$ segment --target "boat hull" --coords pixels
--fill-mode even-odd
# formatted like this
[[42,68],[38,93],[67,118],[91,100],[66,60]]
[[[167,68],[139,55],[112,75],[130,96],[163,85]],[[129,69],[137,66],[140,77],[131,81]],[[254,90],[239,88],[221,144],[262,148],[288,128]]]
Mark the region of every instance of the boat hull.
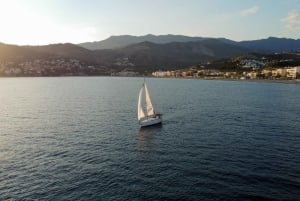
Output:
[[145,127],[155,125],[160,124],[162,123],[162,119],[157,117],[155,118],[149,118],[139,122],[140,126],[141,127]]

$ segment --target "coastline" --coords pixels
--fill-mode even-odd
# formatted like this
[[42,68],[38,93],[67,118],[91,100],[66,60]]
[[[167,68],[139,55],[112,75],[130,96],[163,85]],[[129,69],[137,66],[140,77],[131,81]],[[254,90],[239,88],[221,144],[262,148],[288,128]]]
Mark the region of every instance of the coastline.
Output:
[[[290,80],[286,79],[241,79],[223,78],[206,78],[188,77],[161,77],[147,76],[145,77],[154,78],[161,78],[178,79],[193,79],[198,80],[196,79],[203,80],[210,80],[223,81],[227,81],[244,82],[250,82],[267,83],[275,83],[292,84],[300,84],[300,79],[294,79]],[[137,77],[139,77],[138,75]]]
[[[266,83],[275,83],[292,84],[300,84],[300,79],[288,80],[272,79],[237,79],[223,78],[209,79],[203,78],[203,80],[218,80],[231,81],[248,82]],[[202,79],[201,77],[200,79]]]
[[218,77],[211,78],[205,77],[207,78],[191,77],[165,77],[145,76],[120,76],[100,75],[81,75],[77,76],[75,75],[71,75],[69,76],[0,76],[0,79],[5,78],[41,78],[46,77],[44,78],[59,77],[120,77],[133,78],[142,77],[151,78],[155,78],[162,79],[160,78],[175,79],[184,79],[203,80],[207,80],[226,81],[244,82],[248,82],[267,83],[273,83],[292,84],[300,84],[300,79],[290,79],[292,80],[284,79],[243,79],[223,78],[216,78]]

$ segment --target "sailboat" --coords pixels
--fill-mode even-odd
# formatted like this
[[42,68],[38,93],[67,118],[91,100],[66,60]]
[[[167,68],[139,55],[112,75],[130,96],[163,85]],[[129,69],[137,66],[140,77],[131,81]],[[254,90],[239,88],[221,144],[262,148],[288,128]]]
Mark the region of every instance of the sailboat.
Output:
[[[140,90],[138,100],[138,117],[139,125],[142,127],[150,126],[158,124],[161,124],[162,120],[161,118],[161,114],[157,114],[155,113],[154,108],[152,104],[148,88],[147,87],[145,79],[142,87]],[[144,103],[143,105],[143,101],[144,99]]]

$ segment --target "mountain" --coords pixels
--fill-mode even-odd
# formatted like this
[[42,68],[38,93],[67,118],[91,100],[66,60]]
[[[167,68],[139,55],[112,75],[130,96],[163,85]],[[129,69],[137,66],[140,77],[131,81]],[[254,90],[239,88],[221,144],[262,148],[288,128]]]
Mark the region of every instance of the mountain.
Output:
[[236,55],[245,54],[250,51],[248,49],[237,46],[224,43],[216,39],[204,39],[200,41],[190,42],[175,42],[163,44],[158,44],[150,42],[144,42],[127,46],[128,47],[110,50],[95,50],[96,54],[101,58],[100,60],[113,64],[116,66],[121,65],[133,68],[138,71],[149,70],[166,69],[173,68],[178,68],[198,63],[210,61],[217,59],[224,58]]
[[140,72],[160,70],[177,69],[196,64],[201,64],[238,55],[246,55],[251,52],[266,53],[290,51],[300,51],[300,40],[277,38],[273,37],[261,40],[236,42],[225,38],[209,38],[193,37],[173,35],[167,35],[161,36],[147,35],[138,37],[134,36],[114,36],[102,43],[114,44],[116,48],[91,50],[70,43],[60,44],[54,44],[42,46],[19,46],[0,43],[0,75],[24,76],[71,75],[106,75],[115,72],[121,71],[125,69],[129,69]]
[[88,50],[86,49],[70,43],[60,44],[54,44],[42,46],[22,46],[2,44],[0,42],[0,60],[5,61],[24,61],[34,59],[43,59],[51,57],[74,58],[86,61],[90,61],[95,62],[95,57],[93,51]]
[[212,38],[194,37],[179,35],[157,35],[159,36],[152,35],[138,36],[123,35],[119,36],[112,36],[102,41],[94,42],[82,43],[78,45],[87,49],[93,50],[108,49],[116,49],[139,43],[148,41],[149,42],[160,44],[164,44],[174,42],[190,42],[201,41],[209,39],[214,39],[227,44],[232,45],[238,46],[249,49],[253,51],[267,53],[279,52],[296,51],[300,51],[300,39],[297,40],[293,39],[281,38],[271,37],[264,39],[248,41],[242,41],[238,42],[224,38]]
[[5,43],[0,43],[0,61],[21,61],[31,59],[38,57],[39,58],[44,58],[48,55],[42,52],[36,51],[33,49],[28,48],[24,46],[11,45],[3,44]]
[[[188,42],[175,42],[160,44],[149,42],[143,42],[131,45],[121,48],[106,50],[89,50],[70,43],[62,44],[55,44],[43,46],[17,46],[0,44],[0,62],[13,62],[12,66],[24,66],[37,65],[40,71],[47,65],[48,70],[45,74],[55,68],[60,69],[62,73],[72,73],[61,70],[63,68],[71,69],[75,59],[77,64],[82,66],[73,70],[91,74],[95,72],[99,73],[101,68],[101,74],[105,70],[119,71],[125,68],[129,68],[133,70],[141,72],[161,69],[180,68],[194,64],[247,53],[248,49],[226,43],[216,39],[201,39],[200,41]],[[83,70],[83,68],[93,68],[97,69],[92,72]],[[50,74],[54,76],[59,74]]]
[[72,44],[68,43],[66,44],[56,44],[41,46],[21,46],[0,44],[0,76],[50,76],[91,75],[110,75],[110,70],[104,66],[102,66],[94,52]]
[[183,42],[200,41],[206,38],[198,37],[194,37],[179,35],[161,35],[155,36],[157,35],[147,34],[149,35],[141,36],[122,35],[120,36],[112,36],[104,40],[100,41],[82,43],[78,44],[78,45],[87,49],[93,50],[104,49],[112,49],[121,48],[126,46],[143,42],[151,42],[159,44],[163,44],[173,42]]
[[244,41],[238,42],[238,45],[246,48],[251,49],[254,51],[260,51],[268,53],[277,52],[285,52],[296,51],[300,51],[300,39],[294,40],[296,39],[278,38],[274,37],[270,37],[266,39],[255,40],[251,41]]
[[24,46],[28,49],[37,52],[46,54],[50,56],[53,56],[67,58],[74,58],[88,62],[97,62],[97,60],[93,52],[93,51],[86,49],[70,43],[66,43],[62,44],[53,44],[42,46]]

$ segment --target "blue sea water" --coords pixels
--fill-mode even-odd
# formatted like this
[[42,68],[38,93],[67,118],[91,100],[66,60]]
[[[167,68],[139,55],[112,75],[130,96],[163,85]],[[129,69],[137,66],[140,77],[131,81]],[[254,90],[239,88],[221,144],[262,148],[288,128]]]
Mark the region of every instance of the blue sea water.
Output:
[[88,77],[62,77],[60,78],[0,78],[0,200],[180,200],[300,200],[300,85],[294,84],[244,82],[230,81],[174,79],[160,79],[148,78],[147,82],[156,111],[163,113],[163,125],[141,130],[137,124],[136,112],[138,93],[144,78]]

